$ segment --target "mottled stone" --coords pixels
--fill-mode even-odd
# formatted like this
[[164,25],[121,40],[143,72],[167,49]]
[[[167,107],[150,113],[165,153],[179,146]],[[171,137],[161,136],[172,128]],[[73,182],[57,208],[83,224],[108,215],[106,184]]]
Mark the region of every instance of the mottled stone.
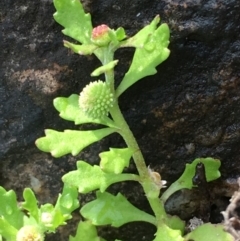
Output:
[[[129,36],[150,22],[156,14],[160,14],[162,21],[168,23],[171,30],[170,58],[158,68],[158,74],[145,78],[121,96],[120,105],[142,149],[148,165],[155,171],[159,171],[164,179],[170,183],[180,176],[185,164],[199,157],[211,156],[221,160],[222,179],[210,187],[216,197],[208,204],[223,208],[225,200],[219,204],[218,200],[233,193],[236,182],[229,185],[231,192],[226,187],[227,179],[236,180],[240,173],[240,36],[240,2],[236,0],[134,0],[130,2],[125,0],[101,0],[97,1],[84,1],[84,5],[92,15],[94,26],[105,24],[112,28],[123,26]],[[62,27],[54,22],[52,15],[55,11],[51,0],[32,1],[22,0],[0,0],[0,24],[2,29],[0,63],[0,185],[17,190],[20,200],[23,187],[30,186],[34,187],[41,202],[54,201],[62,186],[61,177],[64,173],[75,168],[76,157],[67,156],[56,160],[49,155],[41,152],[35,147],[34,140],[43,135],[45,127],[59,130],[75,128],[72,123],[61,120],[52,105],[52,100],[58,96],[68,96],[72,93],[78,93],[91,79],[90,74],[94,68],[99,67],[99,62],[93,57],[78,56],[63,47],[62,40],[67,38],[61,33]],[[102,231],[109,241],[118,238],[122,240],[152,240],[155,231],[147,226],[139,226],[121,227],[120,232],[108,228]],[[98,162],[98,152],[110,146],[123,146],[122,140],[116,134],[85,150],[81,157],[87,159],[92,163]],[[133,187],[126,184],[114,186],[126,194],[134,203],[148,211],[149,207],[139,186]],[[116,69],[116,79],[118,83],[128,67],[133,52],[129,49],[117,51],[116,56],[120,61]],[[182,203],[176,212],[183,213],[186,206],[199,205],[197,195],[193,194],[182,196]],[[51,237],[51,240],[67,240],[70,230],[72,235],[74,228],[63,228],[61,233]],[[133,165],[129,169],[134,170]]]

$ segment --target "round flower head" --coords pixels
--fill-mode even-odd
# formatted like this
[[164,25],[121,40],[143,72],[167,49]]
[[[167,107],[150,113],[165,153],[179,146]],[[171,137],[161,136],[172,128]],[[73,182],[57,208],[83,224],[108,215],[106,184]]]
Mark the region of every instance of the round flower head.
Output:
[[27,226],[25,226],[20,229],[17,234],[16,241],[42,241],[44,240],[44,236],[42,232],[40,231],[38,227],[29,225]]
[[103,24],[98,26],[94,28],[93,27],[91,39],[93,43],[101,47],[104,46],[105,46],[110,42],[110,38],[108,33],[110,29],[107,25]]
[[99,81],[92,82],[86,86],[80,94],[79,101],[79,105],[82,111],[88,116],[94,118],[101,118],[108,115],[108,113],[113,105],[113,95],[110,90],[108,84],[102,81],[98,80]]

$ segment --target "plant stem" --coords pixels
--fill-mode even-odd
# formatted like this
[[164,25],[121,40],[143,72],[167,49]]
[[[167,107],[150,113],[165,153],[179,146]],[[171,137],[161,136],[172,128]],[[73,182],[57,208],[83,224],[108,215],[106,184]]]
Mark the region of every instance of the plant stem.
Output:
[[[133,156],[134,161],[140,177],[140,182],[142,186],[151,207],[155,215],[156,219],[156,226],[165,219],[167,219],[167,215],[165,211],[163,202],[160,201],[159,197],[159,189],[150,174],[150,172],[146,165],[144,158],[136,140],[125,119],[122,114],[118,104],[118,99],[116,96],[114,105],[111,109],[110,113],[112,117],[114,122],[116,123],[119,128],[118,133],[122,136],[128,147],[134,151]],[[114,70],[112,69],[104,73],[106,82],[110,84],[111,91],[115,96],[114,79]],[[113,60],[114,55],[112,51],[108,47],[104,51],[104,57],[102,63],[103,65],[108,63]],[[161,185],[161,183],[158,184]],[[151,194],[154,193],[154,195]]]
[[153,180],[150,175],[149,170],[146,165],[145,162],[144,158],[136,140],[134,136],[120,110],[117,102],[116,102],[111,111],[111,115],[112,117],[115,122],[120,128],[119,132],[125,141],[128,147],[134,150],[133,157],[136,167],[140,176],[141,182],[141,184],[143,188],[150,205],[155,215],[157,221],[156,226],[163,218],[167,218],[167,215],[165,211],[163,203],[162,203],[158,197],[158,195],[153,197],[151,197],[150,193],[155,190],[154,189],[155,185]]

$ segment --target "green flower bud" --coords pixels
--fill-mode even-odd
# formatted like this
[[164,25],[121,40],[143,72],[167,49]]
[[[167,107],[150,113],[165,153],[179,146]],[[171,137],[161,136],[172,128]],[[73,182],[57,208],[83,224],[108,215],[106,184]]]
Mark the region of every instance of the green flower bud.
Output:
[[43,232],[41,232],[40,228],[39,228],[35,226],[27,225],[29,226],[25,226],[20,229],[17,234],[16,241],[42,241],[44,240],[44,236]]
[[102,81],[98,80],[99,81],[92,82],[85,87],[80,94],[79,101],[79,105],[82,111],[83,110],[89,117],[96,118],[101,118],[108,115],[108,111],[109,112],[113,105],[114,99],[109,87],[108,84]]
[[43,212],[41,215],[41,222],[47,227],[51,227],[52,225],[53,219],[53,215],[51,213],[47,212]]
[[109,36],[109,32],[110,28],[106,25],[103,24],[98,26],[94,28],[93,27],[91,39],[92,43],[93,43],[101,47],[106,46],[111,40]]

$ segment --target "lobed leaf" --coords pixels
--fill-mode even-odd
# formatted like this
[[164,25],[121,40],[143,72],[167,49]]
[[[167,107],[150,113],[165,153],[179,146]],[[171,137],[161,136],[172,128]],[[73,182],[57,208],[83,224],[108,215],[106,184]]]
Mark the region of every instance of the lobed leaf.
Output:
[[172,216],[168,215],[168,219],[166,220],[165,224],[172,229],[177,230],[178,230],[182,233],[180,234],[184,234],[185,230],[185,221],[181,220],[178,216]]
[[188,189],[192,189],[192,187],[194,187],[192,180],[195,174],[196,165],[199,163],[203,163],[205,167],[205,174],[207,181],[208,182],[212,181],[220,177],[222,175],[219,171],[220,166],[221,164],[219,160],[218,159],[208,158],[197,158],[191,163],[186,165],[185,169],[183,173],[179,179],[173,183],[171,185],[164,193],[160,199],[164,202],[175,192],[184,188]]
[[152,241],[184,241],[183,237],[181,236],[181,232],[182,231],[169,228],[166,224],[162,223],[158,227],[155,239]]
[[112,61],[94,70],[91,74],[91,76],[94,76],[95,77],[107,72],[111,70],[117,65],[118,61],[119,60],[116,60]]
[[169,28],[167,24],[163,24],[156,28],[160,20],[159,16],[156,16],[152,22],[141,30],[134,36],[126,41],[122,47],[134,47],[136,48],[132,62],[132,63],[128,71],[125,75],[122,81],[116,91],[118,97],[127,89],[136,82],[141,79],[147,76],[155,74],[157,72],[156,67],[161,63],[168,58],[170,52],[168,48],[170,33]]
[[61,194],[60,193],[57,201],[55,205],[55,210],[59,210],[62,214],[63,215],[65,220],[70,219],[71,217],[71,213],[79,207],[78,191],[77,190],[74,186],[71,186],[64,184],[63,190]]
[[17,233],[18,230],[10,224],[9,223],[5,218],[0,216],[0,241],[2,236],[3,237],[8,241],[16,241],[16,237]]
[[78,241],[82,240],[87,241],[106,241],[106,240],[102,238],[97,235],[97,230],[95,226],[90,222],[89,221],[85,221],[83,222],[79,222],[77,230],[76,235],[75,237],[71,236],[70,235],[69,241]]
[[232,235],[224,230],[224,226],[220,224],[215,224],[207,223],[198,227],[194,230],[188,234],[184,237],[184,241],[192,241],[190,240],[199,241],[214,240],[229,241],[233,241],[235,240]]
[[104,193],[96,192],[97,199],[88,203],[81,208],[80,212],[83,217],[91,221],[95,225],[110,225],[114,227],[119,227],[127,223],[137,221],[142,221],[149,222],[155,225],[155,217],[137,208],[130,203],[123,195],[119,193],[115,196],[109,193],[105,192]]
[[125,28],[119,27],[115,32],[117,40],[120,41],[121,41],[127,37],[124,29]]
[[26,210],[28,211],[29,216],[32,216],[38,223],[39,219],[39,215],[38,202],[36,198],[34,193],[33,192],[30,188],[25,188],[23,194],[24,200],[26,201],[22,202],[22,207]]
[[108,186],[109,186],[114,183],[129,180],[133,180],[138,181],[139,179],[137,175],[131,174],[121,174],[117,175],[113,173],[105,173],[100,167],[96,165],[92,166],[86,162],[82,161],[78,161],[77,164],[77,170],[69,172],[62,177],[63,182],[74,187],[77,187],[80,193],[87,193],[94,190],[98,189],[102,192],[104,192]]
[[81,43],[86,44],[90,43],[91,34],[92,30],[92,25],[91,18],[90,14],[85,14],[83,7],[80,1],[78,0],[54,0],[53,2],[57,12],[53,15],[56,22],[57,22],[64,27],[63,33],[68,36],[80,42]]
[[64,41],[64,46],[71,49],[74,52],[80,55],[91,55],[98,47],[98,46],[91,44],[82,44],[84,45],[74,44],[67,41]]
[[65,225],[67,220],[71,219],[72,217],[71,213],[79,207],[78,193],[77,188],[66,185],[65,184],[62,192],[63,193],[59,194],[59,197],[54,207],[53,205],[48,203],[44,205],[42,205],[40,209],[41,213],[41,221],[45,228],[49,231],[55,232],[56,228],[57,228],[61,225]]
[[60,132],[53,130],[49,129],[45,130],[45,131],[46,136],[41,138],[37,139],[36,144],[39,149],[45,152],[49,152],[55,157],[60,157],[67,154],[71,153],[73,156],[77,155],[80,151],[89,145],[95,142],[100,140],[106,136],[111,134],[116,131],[115,130],[111,128],[102,128],[104,129],[94,130],[85,131],[65,130],[64,132]]
[[102,124],[111,127],[115,127],[116,129],[116,126],[113,121],[109,118],[107,116],[101,119],[96,119],[86,116],[79,106],[79,95],[75,94],[73,94],[67,98],[63,97],[59,97],[54,99],[54,106],[60,113],[60,117],[64,119],[69,121],[73,121],[76,125],[80,124],[89,123],[93,123]]
[[122,172],[124,168],[129,166],[129,164],[133,151],[129,148],[110,148],[110,151],[100,153],[99,155],[101,159],[100,166],[103,171],[109,173],[113,173],[117,174],[122,173]]
[[28,211],[29,216],[24,219],[24,225],[39,225],[43,232],[55,232],[57,228],[61,225],[65,225],[67,220],[71,218],[71,212],[78,208],[79,206],[78,196],[78,192],[76,188],[64,185],[63,191],[59,196],[55,206],[49,203],[47,203],[38,207],[36,198],[34,194],[31,189],[27,188],[24,191],[24,196],[25,202],[22,203],[22,208]]
[[[0,217],[2,218],[2,222],[7,223],[8,223],[15,228],[18,229],[22,226],[24,214],[23,214],[18,206],[18,205],[15,192],[13,190],[7,191],[2,187],[0,185]],[[0,233],[1,235],[1,231]]]

